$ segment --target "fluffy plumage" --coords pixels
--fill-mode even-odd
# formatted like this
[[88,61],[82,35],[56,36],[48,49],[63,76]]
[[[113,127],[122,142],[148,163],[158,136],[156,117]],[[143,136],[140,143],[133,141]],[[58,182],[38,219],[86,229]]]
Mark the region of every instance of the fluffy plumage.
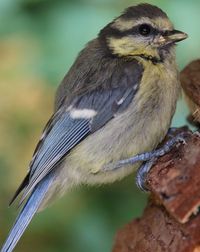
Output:
[[[31,161],[29,173],[15,194],[14,199],[23,191],[22,201],[30,194],[27,201],[16,222],[1,252],[8,252],[12,250],[36,211],[40,210],[56,197],[60,196],[68,189],[81,183],[94,184],[109,183],[123,178],[137,168],[140,164],[121,168],[115,171],[104,172],[103,167],[108,163],[144,152],[153,150],[164,137],[170,125],[175,109],[180,88],[177,69],[175,61],[174,46],[175,41],[184,39],[185,35],[180,32],[172,32],[173,27],[166,14],[158,8],[147,4],[130,7],[120,16],[102,30],[97,38],[90,42],[82,51],[60,85],[56,94],[54,114],[47,124]],[[117,37],[113,31],[117,32]],[[141,27],[145,22],[145,26]]]

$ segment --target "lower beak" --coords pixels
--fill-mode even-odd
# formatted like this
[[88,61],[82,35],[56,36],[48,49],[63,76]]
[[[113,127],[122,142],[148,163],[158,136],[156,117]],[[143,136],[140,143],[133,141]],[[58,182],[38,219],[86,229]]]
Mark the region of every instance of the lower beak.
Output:
[[158,43],[160,45],[166,45],[171,43],[175,43],[183,40],[187,38],[189,36],[185,33],[177,30],[173,30],[169,31],[165,31],[160,37],[155,40],[157,40],[156,43]]

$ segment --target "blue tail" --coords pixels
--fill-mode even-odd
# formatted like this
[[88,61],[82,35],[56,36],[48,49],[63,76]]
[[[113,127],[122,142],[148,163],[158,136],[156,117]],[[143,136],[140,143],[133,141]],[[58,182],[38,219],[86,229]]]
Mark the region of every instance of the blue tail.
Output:
[[12,252],[16,245],[19,240],[20,239],[31,220],[38,209],[47,192],[53,181],[54,175],[51,173],[38,184],[34,190],[16,219],[15,223],[8,236],[8,237],[1,250],[1,252]]

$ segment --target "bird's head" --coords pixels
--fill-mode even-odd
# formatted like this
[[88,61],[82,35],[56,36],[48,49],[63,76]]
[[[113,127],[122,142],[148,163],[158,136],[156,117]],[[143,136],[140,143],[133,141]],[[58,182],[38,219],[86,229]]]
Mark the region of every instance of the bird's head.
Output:
[[130,7],[125,10],[123,14],[110,23],[100,31],[99,36],[100,41],[103,43],[111,54],[120,57],[134,57],[138,56],[151,61],[156,62],[164,61],[169,54],[175,44],[175,43],[187,38],[187,34],[183,32],[174,29],[173,25],[166,14],[162,10],[155,6],[148,4],[141,4],[136,6]]

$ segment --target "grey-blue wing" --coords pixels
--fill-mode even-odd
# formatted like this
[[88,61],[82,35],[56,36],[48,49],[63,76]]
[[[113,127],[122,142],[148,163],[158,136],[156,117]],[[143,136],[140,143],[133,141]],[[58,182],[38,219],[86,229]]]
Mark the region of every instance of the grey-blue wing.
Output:
[[41,140],[40,145],[35,153],[31,162],[30,169],[28,176],[28,180],[26,184],[21,203],[26,197],[41,180],[61,161],[68,152],[84,138],[89,134],[90,130],[89,119],[74,119],[71,117],[69,112],[59,111],[60,114],[53,119],[48,127],[44,130],[43,137]]
[[[12,202],[23,189],[24,191],[22,202],[26,197],[42,179],[54,169],[56,169],[56,165],[63,160],[63,159],[69,152],[73,148],[90,134],[92,134],[103,126],[114,117],[126,110],[136,94],[139,87],[142,69],[138,68],[138,74],[136,75],[133,70],[136,69],[136,65],[130,65],[124,69],[124,71],[116,81],[114,76],[108,85],[95,88],[97,89],[88,90],[88,92],[74,97],[68,106],[63,103],[59,110],[54,114],[47,124],[40,140],[37,146],[32,159],[29,172],[14,196]],[[84,112],[93,112],[88,114]]]
[[123,112],[128,106],[133,99],[135,94],[137,91],[136,87],[130,86],[132,87],[128,87],[124,86],[126,87],[122,87],[111,89],[106,90],[98,89],[85,95],[82,97],[77,97],[74,106],[75,109],[81,110],[85,109],[92,110],[97,114],[92,118],[90,125],[91,123],[91,132],[94,132],[101,128],[105,124],[119,113]]
[[[36,155],[33,159],[31,166],[29,183],[25,191],[27,191],[26,195],[33,189],[36,184],[50,172],[57,163],[61,161],[68,152],[88,135],[96,131],[113,118],[118,111],[123,111],[134,97],[135,90],[132,88],[128,88],[118,89],[117,89],[100,92],[95,91],[76,100],[67,113],[62,111],[60,116],[56,116],[47,128],[47,132],[44,132],[44,140],[38,150]],[[72,111],[86,111],[84,110],[94,111],[95,115],[90,118],[85,118],[80,113],[80,117],[74,118],[72,115]]]

